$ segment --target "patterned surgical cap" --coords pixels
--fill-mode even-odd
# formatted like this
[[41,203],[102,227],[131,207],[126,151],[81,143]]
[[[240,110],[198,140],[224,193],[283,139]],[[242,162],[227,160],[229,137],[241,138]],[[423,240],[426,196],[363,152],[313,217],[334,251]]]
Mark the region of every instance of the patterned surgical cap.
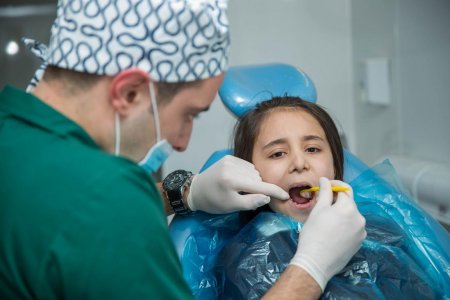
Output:
[[32,40],[24,40],[34,53],[44,60],[43,68],[47,63],[64,69],[101,75],[115,75],[125,69],[136,67],[150,74],[152,80],[167,82],[181,82],[205,79],[218,75],[226,70],[230,43],[228,22],[226,14],[227,0],[60,0],[58,3],[57,16],[51,30],[51,37],[48,47]]

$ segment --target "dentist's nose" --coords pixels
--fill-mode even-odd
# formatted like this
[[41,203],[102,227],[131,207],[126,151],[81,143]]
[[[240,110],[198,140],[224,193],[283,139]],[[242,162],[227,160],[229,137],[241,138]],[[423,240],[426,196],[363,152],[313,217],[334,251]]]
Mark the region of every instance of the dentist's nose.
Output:
[[172,145],[175,150],[181,152],[185,151],[186,150],[189,143],[192,131],[192,124],[190,124],[185,126],[184,126],[182,130],[179,134],[176,140]]

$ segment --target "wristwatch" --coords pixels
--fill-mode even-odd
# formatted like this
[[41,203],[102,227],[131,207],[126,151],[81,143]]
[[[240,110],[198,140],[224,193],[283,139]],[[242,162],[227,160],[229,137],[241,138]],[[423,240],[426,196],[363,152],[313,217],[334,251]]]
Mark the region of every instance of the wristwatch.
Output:
[[186,215],[192,212],[189,208],[184,205],[183,200],[183,195],[186,188],[190,186],[191,182],[192,172],[187,171],[183,170],[176,170],[171,173],[164,178],[162,185],[163,189],[166,196],[175,214]]

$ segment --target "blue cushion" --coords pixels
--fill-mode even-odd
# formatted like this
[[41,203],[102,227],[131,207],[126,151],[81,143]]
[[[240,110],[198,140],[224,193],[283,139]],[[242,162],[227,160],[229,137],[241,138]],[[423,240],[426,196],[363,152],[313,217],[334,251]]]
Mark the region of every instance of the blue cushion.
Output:
[[316,89],[311,79],[301,70],[286,64],[275,63],[275,64],[256,65],[232,67],[227,71],[222,85],[219,90],[220,97],[225,105],[235,116],[239,117],[243,116],[246,112],[254,108],[256,104],[262,101],[270,99],[275,96],[297,96],[305,100],[315,103],[317,99]]

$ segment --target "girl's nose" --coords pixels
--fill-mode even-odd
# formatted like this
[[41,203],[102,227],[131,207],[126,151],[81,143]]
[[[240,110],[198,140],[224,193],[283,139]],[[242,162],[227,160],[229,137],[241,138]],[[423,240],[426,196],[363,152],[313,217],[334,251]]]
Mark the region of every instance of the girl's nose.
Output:
[[308,169],[309,167],[307,159],[303,154],[304,153],[292,153],[291,155],[292,157],[290,170],[291,174],[293,172],[302,172]]

